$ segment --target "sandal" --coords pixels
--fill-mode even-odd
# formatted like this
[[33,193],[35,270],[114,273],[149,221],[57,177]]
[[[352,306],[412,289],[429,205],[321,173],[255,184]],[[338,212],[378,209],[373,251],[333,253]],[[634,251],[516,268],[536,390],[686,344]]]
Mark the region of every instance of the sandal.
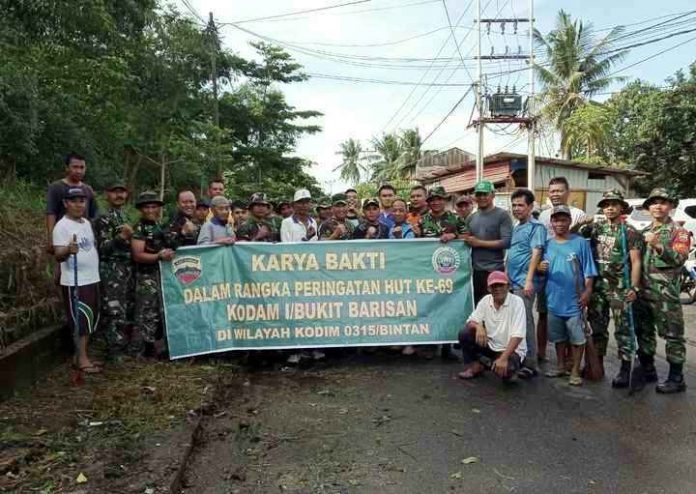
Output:
[[545,372],[545,376],[549,378],[552,378],[565,377],[569,375],[568,371],[556,369],[552,369]]
[[530,379],[537,376],[539,372],[535,369],[528,367],[522,367],[517,373],[520,378],[525,379]]
[[579,376],[571,375],[569,379],[569,385],[574,386],[581,386],[583,383],[583,378]]
[[85,366],[77,367],[77,370],[85,374],[97,374],[102,372],[102,368],[98,366],[94,365],[89,365]]

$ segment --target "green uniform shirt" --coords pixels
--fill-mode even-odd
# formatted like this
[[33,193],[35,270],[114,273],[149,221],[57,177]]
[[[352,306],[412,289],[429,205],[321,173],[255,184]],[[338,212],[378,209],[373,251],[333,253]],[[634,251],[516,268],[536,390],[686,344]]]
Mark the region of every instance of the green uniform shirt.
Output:
[[[329,240],[337,226],[339,221],[334,219],[330,219],[321,223],[319,227],[318,235],[320,240]],[[353,238],[355,227],[351,222],[346,219],[345,221],[341,222],[346,228],[346,232],[335,240],[349,240]]]
[[[614,224],[603,222],[593,225],[591,235],[591,240],[598,273],[596,282],[606,284],[607,288],[613,291],[627,289],[624,279],[624,260],[627,255],[630,266],[630,250],[643,250],[643,239],[639,232],[633,227],[625,223]],[[624,253],[623,246],[623,230],[627,236],[626,241],[628,253]]]
[[420,225],[421,237],[428,238],[436,238],[445,233],[453,233],[457,235],[468,232],[468,228],[466,222],[460,219],[454,212],[446,211],[436,219],[429,210],[427,213],[423,214],[420,220]]
[[248,241],[253,241],[258,233],[261,226],[266,226],[271,233],[263,239],[259,240],[265,242],[280,242],[280,231],[278,222],[273,221],[273,218],[257,220],[252,216],[250,216],[238,229],[237,234],[238,239]]
[[678,226],[670,219],[666,224],[654,226],[650,224],[642,233],[644,238],[647,233],[652,233],[657,235],[659,239],[659,245],[663,248],[661,253],[646,244],[643,256],[642,277],[643,287],[648,297],[658,298],[663,292],[667,292],[678,297],[680,289],[680,276],[681,270],[689,254],[690,242],[689,232]]
[[[171,248],[172,241],[164,225],[158,222],[149,221],[141,219],[136,224],[134,228],[133,239],[145,241],[145,252],[149,254],[156,254],[164,248]],[[140,263],[136,262],[136,266],[138,271],[143,273],[147,272],[151,273],[157,271],[159,267],[159,263]]]
[[126,218],[124,212],[120,209],[110,209],[93,221],[93,225],[99,256],[101,262],[118,261],[130,261],[131,257],[130,242],[125,240],[120,237],[121,228],[126,222]]

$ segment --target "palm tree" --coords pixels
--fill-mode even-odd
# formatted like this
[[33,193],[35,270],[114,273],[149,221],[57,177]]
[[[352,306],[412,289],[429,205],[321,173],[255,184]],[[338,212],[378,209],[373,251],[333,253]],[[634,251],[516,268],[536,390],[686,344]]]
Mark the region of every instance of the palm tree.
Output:
[[[539,31],[535,31],[534,36],[537,43],[545,52],[546,58],[544,65],[534,65],[542,85],[540,96],[543,106],[541,113],[542,117],[551,122],[560,133],[563,142],[566,129],[564,123],[575,110],[585,104],[590,98],[623,78],[611,76],[611,68],[626,56],[627,51],[612,48],[623,31],[621,26],[616,27],[603,37],[598,38],[594,35],[591,24],[585,25],[579,20],[572,20],[569,14],[562,10],[558,14],[555,28],[544,37]],[[564,150],[564,158],[569,159],[569,155]]]
[[422,139],[417,128],[403,130],[399,138],[402,154],[401,152],[399,171],[399,178],[411,178],[415,176],[417,164],[422,156]]
[[578,108],[563,122],[563,139],[561,143],[561,149],[564,154],[571,156],[584,155],[584,159],[590,161],[601,162],[606,159],[606,147],[611,131],[611,115],[606,106],[595,102],[590,102]]
[[362,156],[363,150],[360,142],[351,138],[340,144],[340,149],[336,154],[342,155],[342,162],[334,171],[341,169],[340,178],[345,181],[354,185],[360,182],[362,173],[366,171],[365,167],[362,162]]
[[371,142],[374,147],[374,153],[368,157],[372,170],[372,180],[378,183],[382,183],[390,181],[399,176],[399,171],[402,153],[401,142],[396,134],[384,134],[381,138],[373,137]]

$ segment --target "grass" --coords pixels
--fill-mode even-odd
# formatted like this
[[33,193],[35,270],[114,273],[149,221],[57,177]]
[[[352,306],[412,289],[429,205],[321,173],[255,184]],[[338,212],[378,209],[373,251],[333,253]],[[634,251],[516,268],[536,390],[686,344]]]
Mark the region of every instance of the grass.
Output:
[[192,365],[187,362],[156,363],[130,362],[109,366],[101,376],[88,376],[88,382],[79,388],[69,384],[67,364],[58,368],[32,390],[0,405],[0,491],[20,492],[24,491],[53,492],[80,488],[76,480],[80,472],[87,472],[89,492],[99,488],[97,483],[124,476],[142,462],[150,438],[184,424],[189,416],[199,410],[211,393],[221,367],[216,365]]

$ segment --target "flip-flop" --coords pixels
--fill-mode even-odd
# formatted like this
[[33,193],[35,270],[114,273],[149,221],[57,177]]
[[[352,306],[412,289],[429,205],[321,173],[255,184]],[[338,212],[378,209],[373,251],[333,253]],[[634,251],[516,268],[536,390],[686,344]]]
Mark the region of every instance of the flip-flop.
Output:
[[480,373],[474,373],[467,369],[467,370],[458,373],[458,377],[461,379],[466,380],[474,379],[480,375]]
[[87,366],[83,366],[78,368],[79,371],[85,374],[97,374],[102,372],[102,368],[98,366],[94,365],[89,365]]
[[565,377],[569,375],[568,371],[556,369],[552,369],[545,372],[545,376],[549,378],[554,378]]
[[574,386],[581,386],[583,383],[583,378],[579,376],[573,376],[571,375],[569,379],[569,385]]

